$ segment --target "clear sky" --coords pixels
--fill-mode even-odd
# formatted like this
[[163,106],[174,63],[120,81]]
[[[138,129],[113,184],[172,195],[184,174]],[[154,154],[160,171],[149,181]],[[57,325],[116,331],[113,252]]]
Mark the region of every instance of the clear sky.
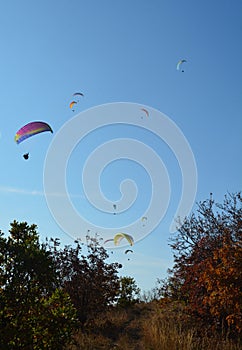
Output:
[[[215,201],[221,202],[226,193],[241,190],[242,168],[241,154],[242,144],[242,39],[242,3],[238,0],[193,1],[147,0],[88,0],[43,0],[38,2],[14,0],[0,3],[0,40],[1,44],[0,67],[0,151],[1,161],[0,184],[0,229],[7,234],[11,220],[19,220],[37,224],[41,237],[59,237],[63,244],[71,244],[73,240],[56,221],[48,207],[44,193],[43,178],[46,156],[59,131],[81,112],[100,105],[118,102],[134,103],[149,109],[151,123],[157,110],[170,118],[181,131],[189,143],[195,159],[198,177],[196,201],[206,200],[212,191]],[[88,220],[105,228],[127,225],[134,220],[140,220],[148,206],[152,188],[152,181],[146,169],[138,162],[122,159],[119,150],[116,160],[102,171],[100,182],[102,191],[112,204],[120,199],[119,185],[127,177],[136,182],[137,198],[129,209],[116,215],[97,210],[89,204],[85,197],[82,178],[84,163],[96,147],[116,138],[134,138],[154,149],[165,165],[170,183],[170,200],[166,214],[156,228],[144,238],[136,242],[133,248],[134,254],[125,255],[123,246],[110,252],[110,261],[119,261],[123,264],[122,275],[133,276],[143,291],[154,287],[156,279],[165,277],[167,268],[172,267],[172,254],[169,247],[170,227],[182,192],[182,181],[181,170],[174,154],[166,143],[147,131],[149,121],[137,106],[139,123],[145,123],[143,128],[127,124],[111,125],[95,130],[75,147],[68,160],[65,177],[68,193],[77,212]],[[18,145],[14,142],[14,135],[21,126],[33,120],[43,120],[50,124],[54,132],[37,135]],[[84,95],[76,106],[75,113],[68,107],[75,91],[81,91]],[[186,59],[183,72],[176,69],[177,62],[181,59]],[[62,157],[66,143],[65,139],[56,154],[58,159]],[[90,128],[90,119],[82,118],[85,127]],[[22,156],[26,152],[30,153],[29,161],[25,161]],[[153,210],[154,216],[161,210],[158,204]],[[53,184],[58,180],[58,174],[53,172]],[[144,163],[149,163],[150,158],[144,153]],[[86,227],[80,227],[80,234],[86,234]],[[159,193],[160,188],[153,188],[155,193]],[[94,188],[90,182],[87,187]],[[66,214],[60,210],[61,217]],[[93,164],[93,175],[96,170]],[[145,225],[149,224],[149,216]]]

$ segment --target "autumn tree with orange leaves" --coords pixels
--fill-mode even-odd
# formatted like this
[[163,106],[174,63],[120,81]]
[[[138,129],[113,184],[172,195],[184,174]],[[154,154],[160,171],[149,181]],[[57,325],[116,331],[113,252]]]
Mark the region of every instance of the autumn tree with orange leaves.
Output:
[[215,204],[211,194],[210,199],[198,204],[197,214],[193,214],[187,218],[181,227],[172,239],[171,246],[174,253],[175,263],[170,273],[168,280],[163,284],[162,289],[163,296],[183,302],[188,313],[197,319],[199,323],[210,327],[211,330],[217,330],[225,333],[230,336],[237,336],[242,333],[242,214],[242,210],[241,206],[242,198],[240,191],[239,193],[226,195],[222,204]]

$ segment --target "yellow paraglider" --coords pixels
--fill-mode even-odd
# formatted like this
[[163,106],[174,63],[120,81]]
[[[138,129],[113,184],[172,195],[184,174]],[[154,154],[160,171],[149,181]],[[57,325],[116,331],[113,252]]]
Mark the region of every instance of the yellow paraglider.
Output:
[[121,240],[125,238],[131,246],[134,244],[134,240],[132,236],[128,234],[124,233],[118,233],[114,236],[113,240],[115,245],[119,245],[121,241]]

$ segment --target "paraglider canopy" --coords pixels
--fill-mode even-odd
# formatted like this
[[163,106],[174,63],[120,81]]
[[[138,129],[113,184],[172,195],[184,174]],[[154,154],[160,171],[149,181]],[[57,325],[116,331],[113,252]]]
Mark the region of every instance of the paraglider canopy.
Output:
[[77,105],[77,102],[76,101],[72,101],[69,106],[71,108],[71,110],[76,103]]
[[[178,61],[180,62],[177,63],[177,68],[176,66],[177,70],[180,70],[182,64],[188,61],[186,59],[182,59]],[[181,71],[184,72],[184,70]]]
[[113,241],[113,239],[108,239],[104,241],[104,245],[105,244],[108,242]]
[[131,246],[134,244],[134,240],[132,236],[128,234],[120,232],[120,233],[115,234],[114,238],[108,239],[104,241],[104,244],[108,242],[113,241],[115,246],[119,245],[122,239],[125,238]]
[[143,108],[140,109],[144,112],[145,112],[146,116],[149,117],[149,113],[147,109]]
[[127,249],[126,251],[125,249],[125,254],[129,253],[129,252],[133,253],[133,250]]
[[115,245],[119,245],[120,242],[124,237],[132,247],[133,243],[134,245],[134,240],[132,236],[128,234],[124,233],[118,233],[115,235],[113,240]]
[[80,92],[77,92],[72,95],[74,96],[84,96],[84,94]]
[[49,132],[53,133],[53,131],[49,125],[47,123],[39,121],[34,121],[36,122],[31,122],[20,128],[15,135],[15,140],[17,144],[21,143],[21,142],[30,137],[42,132],[51,131]]

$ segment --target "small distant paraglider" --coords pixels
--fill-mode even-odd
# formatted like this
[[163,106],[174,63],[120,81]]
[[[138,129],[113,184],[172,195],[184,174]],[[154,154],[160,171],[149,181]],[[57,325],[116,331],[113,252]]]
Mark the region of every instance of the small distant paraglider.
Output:
[[[77,96],[78,97],[79,96],[83,97],[84,95],[84,94],[80,92],[76,92],[72,95],[75,97]],[[78,99],[78,101],[79,101],[79,100]]]
[[75,111],[73,107],[76,103],[77,105],[77,102],[76,101],[72,101],[69,105],[70,109],[72,109],[73,113]]
[[53,131],[49,124],[46,123],[41,121],[34,121],[36,122],[31,122],[25,125],[18,130],[15,135],[15,140],[17,144],[21,143],[23,141],[28,138],[33,136],[39,133],[45,132],[49,131],[49,132],[53,133]]
[[[177,63],[177,67],[176,67],[178,71],[180,70],[182,65],[184,65],[182,64],[188,61],[186,59],[182,59],[178,61],[180,62]],[[182,72],[184,72],[183,68],[181,71]]]
[[145,113],[148,118],[149,116],[149,111],[146,109],[145,108],[141,108],[141,110]]
[[116,213],[117,205],[115,204],[113,204],[114,213],[112,214],[116,215]]
[[[133,253],[133,250],[129,249],[127,249],[127,251],[126,249],[124,253],[127,254],[129,253]],[[128,261],[130,261],[130,258],[128,258]]]
[[141,218],[141,221],[143,225],[144,227],[147,220],[147,218],[148,217],[144,216]]

